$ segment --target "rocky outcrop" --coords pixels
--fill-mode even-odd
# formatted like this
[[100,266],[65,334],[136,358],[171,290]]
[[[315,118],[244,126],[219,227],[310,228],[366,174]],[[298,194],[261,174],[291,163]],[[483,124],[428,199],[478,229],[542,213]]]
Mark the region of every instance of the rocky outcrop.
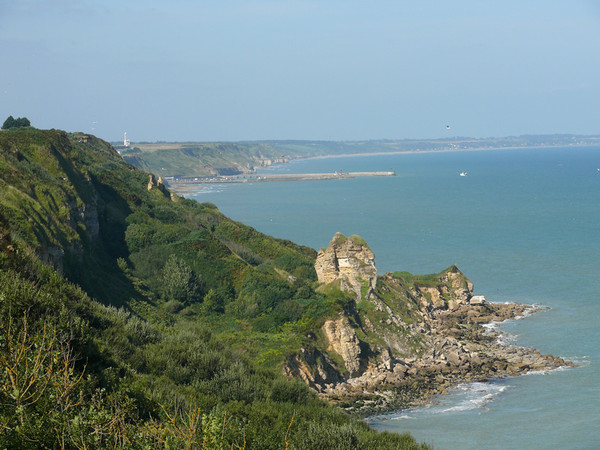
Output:
[[164,196],[168,198],[172,201],[178,201],[178,196],[170,192],[164,184],[161,175],[157,179],[153,174],[149,174],[149,180],[147,186],[147,190],[150,191],[154,188],[157,188]]
[[78,208],[78,214],[79,218],[84,224],[88,235],[91,240],[95,240],[99,234],[100,228],[97,208],[95,204],[89,205],[84,205]]
[[153,174],[149,174],[149,179],[148,183],[147,188],[148,191],[152,190],[153,187],[157,187],[160,188],[163,184],[162,179],[163,178],[159,176],[157,179]]
[[473,296],[473,285],[455,265],[453,265],[444,271],[432,286],[426,285],[417,285],[415,295],[420,296],[421,306],[427,309],[439,309],[443,310],[447,309],[454,310],[461,305],[468,304]]
[[332,388],[342,382],[343,378],[340,374],[340,370],[326,352],[324,354],[315,348],[309,349],[305,348],[301,348],[300,353],[289,358],[284,367],[284,373],[289,376],[301,379],[312,388],[319,392],[327,388]]
[[48,247],[43,247],[36,252],[40,260],[45,263],[52,266],[61,274],[63,273],[63,260],[65,253],[61,247],[57,246],[46,246]]
[[545,371],[574,365],[559,357],[543,354],[532,348],[524,348],[506,344],[506,335],[491,326],[483,327],[482,322],[487,324],[504,320],[522,318],[530,308],[526,305],[512,304],[491,304],[486,302],[481,306],[462,305],[453,310],[435,310],[425,328],[410,325],[406,327],[420,337],[422,345],[412,356],[401,358],[396,350],[385,348],[371,361],[366,370],[358,376],[347,378],[333,385],[324,386],[320,391],[321,396],[341,405],[349,405],[348,410],[365,414],[410,407],[426,403],[433,395],[442,394],[457,383],[481,381],[509,376],[516,376],[533,371]]
[[358,302],[362,297],[371,298],[376,285],[377,277],[377,270],[374,263],[374,254],[363,239],[357,236],[346,237],[337,232],[327,248],[319,251],[316,259],[315,268],[319,282],[326,283],[339,282],[341,291],[348,291],[353,293]]
[[351,376],[355,376],[360,373],[361,365],[361,352],[360,343],[355,330],[351,325],[347,317],[343,316],[336,320],[329,320],[324,323],[322,329],[329,343],[327,350],[335,352],[342,357],[346,369]]
[[364,241],[356,236],[347,238],[337,233],[327,248],[319,252],[315,266],[320,283],[338,283],[341,289],[352,293],[357,300],[367,300],[343,310],[338,317],[325,321],[321,329],[327,347],[317,347],[314,335],[315,348],[289,359],[285,369],[286,374],[301,377],[322,396],[353,411],[366,414],[393,408],[408,407],[423,403],[436,394],[443,393],[454,384],[466,381],[481,381],[493,378],[518,375],[532,371],[543,371],[573,364],[558,357],[542,354],[534,349],[507,345],[505,337],[493,324],[511,319],[520,319],[535,310],[527,305],[488,303],[482,295],[473,296],[473,285],[457,267],[452,266],[436,275],[416,276],[401,272],[377,277],[373,254]]

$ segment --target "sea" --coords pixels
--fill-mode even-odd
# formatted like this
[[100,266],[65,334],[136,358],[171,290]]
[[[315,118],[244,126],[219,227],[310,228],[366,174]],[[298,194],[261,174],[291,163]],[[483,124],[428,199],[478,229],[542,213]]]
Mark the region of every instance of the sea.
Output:
[[429,405],[366,418],[376,430],[410,434],[437,449],[596,449],[600,447],[600,176],[600,147],[575,147],[537,148],[357,156],[304,159],[266,169],[263,173],[301,173],[371,171],[396,171],[395,177],[366,177],[334,180],[202,185],[186,197],[215,203],[223,213],[264,233],[318,249],[326,247],[336,232],[363,237],[373,250],[378,273],[400,270],[418,274],[437,273],[455,263],[473,283],[476,295],[484,295],[490,302],[517,302],[540,306],[542,310],[528,317],[499,324],[508,344],[530,347],[571,360],[578,366],[490,381],[459,384],[447,394],[434,398]]

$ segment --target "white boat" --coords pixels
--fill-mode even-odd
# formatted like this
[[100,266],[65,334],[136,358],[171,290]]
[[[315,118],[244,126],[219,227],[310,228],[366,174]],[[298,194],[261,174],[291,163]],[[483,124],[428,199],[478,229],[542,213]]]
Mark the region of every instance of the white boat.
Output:
[[465,177],[467,176],[467,172],[461,172],[460,175],[461,177]]

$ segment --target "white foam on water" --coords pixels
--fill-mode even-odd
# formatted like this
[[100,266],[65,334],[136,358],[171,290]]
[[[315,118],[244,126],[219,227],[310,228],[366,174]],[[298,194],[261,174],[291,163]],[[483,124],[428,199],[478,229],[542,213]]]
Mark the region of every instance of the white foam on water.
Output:
[[486,323],[481,325],[487,332],[494,331],[498,329],[498,324],[499,326],[500,322],[492,321],[493,322]]
[[487,411],[487,405],[508,388],[508,384],[497,381],[492,381],[488,382],[461,383],[449,391],[448,395],[442,395],[435,397],[431,403],[425,406],[390,413],[372,417],[367,420],[373,422],[385,420],[390,420],[395,421],[417,419],[429,416],[443,414],[453,414],[470,411],[478,410]]
[[497,338],[496,341],[498,343],[505,346],[512,346],[516,344],[518,337],[518,335],[516,334],[501,332]]
[[464,383],[460,384],[456,387],[455,394],[460,401],[458,404],[451,406],[446,405],[438,412],[441,413],[465,411],[481,408],[485,408],[488,403],[494,400],[495,397],[503,392],[507,388],[506,384],[477,382],[478,383]]
[[591,359],[589,355],[584,355],[582,356],[564,357],[565,360],[571,361],[579,367],[588,367],[591,363]]
[[567,365],[551,369],[545,369],[533,371],[530,371],[524,374],[522,374],[527,376],[532,375],[546,375],[555,372],[562,372],[575,369],[582,367],[588,367],[591,363],[589,356],[585,355],[584,356],[564,357],[562,358],[575,364],[575,367]]
[[500,330],[500,325],[509,321],[509,320],[500,322],[494,321],[481,325],[486,330],[486,334],[493,332],[499,333],[496,339],[496,342],[502,345],[509,346],[513,345],[517,342],[518,335],[505,332]]
[[197,191],[196,189],[192,192],[183,194],[187,197],[193,197],[197,195],[203,195],[223,192],[226,186],[223,184],[216,183],[214,184],[205,184],[197,185]]
[[525,318],[530,316],[538,312],[546,311],[550,309],[549,307],[542,304],[537,303],[533,303],[529,308],[525,309],[522,315],[523,316],[519,316],[516,318]]

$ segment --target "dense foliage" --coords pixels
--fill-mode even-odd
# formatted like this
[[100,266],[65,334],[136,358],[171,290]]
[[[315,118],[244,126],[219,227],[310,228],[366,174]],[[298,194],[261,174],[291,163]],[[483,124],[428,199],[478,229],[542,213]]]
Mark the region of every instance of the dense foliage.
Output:
[[363,422],[323,402],[303,383],[283,377],[281,367],[288,356],[300,350],[311,331],[344,307],[344,295],[315,292],[314,250],[269,237],[223,216],[213,204],[201,204],[172,195],[155,179],[125,163],[107,143],[88,135],[20,128],[0,133],[0,448],[261,448],[336,449],[421,448],[409,436],[375,432]]
[[2,126],[2,129],[7,129],[24,127],[28,127],[31,125],[29,120],[26,117],[14,119],[13,116],[9,116],[5,121]]

